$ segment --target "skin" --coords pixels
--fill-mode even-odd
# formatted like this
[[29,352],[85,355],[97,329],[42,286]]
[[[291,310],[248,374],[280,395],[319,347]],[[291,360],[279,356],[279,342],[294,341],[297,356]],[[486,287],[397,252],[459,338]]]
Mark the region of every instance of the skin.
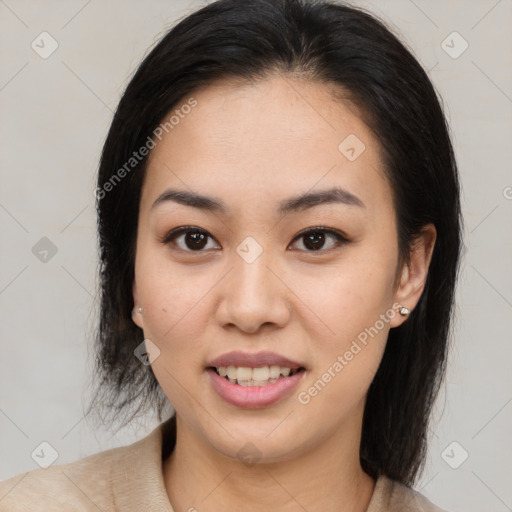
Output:
[[[165,135],[150,154],[140,205],[133,298],[135,307],[143,310],[132,318],[161,352],[151,365],[155,376],[177,413],[177,447],[162,466],[168,496],[176,512],[188,511],[192,506],[201,511],[241,510],[318,511],[365,511],[376,484],[362,469],[358,458],[365,396],[383,355],[389,330],[407,320],[397,312],[397,303],[413,309],[422,294],[435,240],[435,228],[429,224],[411,249],[411,263],[399,267],[396,222],[390,186],[384,174],[379,142],[347,101],[335,100],[328,85],[277,74],[249,85],[223,80],[193,93],[198,105]],[[298,388],[278,403],[259,409],[242,409],[227,403],[214,391],[205,368],[211,359],[234,349],[248,352],[273,351],[302,363],[307,369]],[[308,404],[298,402],[298,393],[311,387],[363,331],[394,306],[394,316]],[[365,207],[337,203],[325,204],[280,216],[274,211],[278,202],[305,192],[322,190],[336,185],[359,197]],[[156,198],[169,187],[214,197],[226,203],[228,214],[210,212],[169,201],[151,209]],[[165,245],[160,241],[171,229],[188,224],[207,231],[210,237],[201,252],[194,251],[182,235]],[[330,234],[315,252],[299,232],[318,225],[343,232],[350,242],[338,245]],[[262,247],[263,253],[251,264],[242,259],[235,249],[249,235]],[[352,162],[337,147],[351,133],[365,143],[365,150]],[[249,467],[236,454],[248,441],[258,448],[260,460]]]

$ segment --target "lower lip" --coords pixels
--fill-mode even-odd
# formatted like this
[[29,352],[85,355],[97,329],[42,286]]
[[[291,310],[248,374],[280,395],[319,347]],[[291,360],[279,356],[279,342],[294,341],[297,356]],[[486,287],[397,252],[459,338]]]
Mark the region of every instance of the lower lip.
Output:
[[243,386],[229,382],[226,378],[220,376],[212,369],[208,367],[207,372],[211,379],[215,391],[227,402],[235,406],[243,408],[262,408],[275,403],[284,397],[290,394],[292,390],[296,387],[306,372],[302,370],[291,376],[279,378],[276,382],[262,386]]

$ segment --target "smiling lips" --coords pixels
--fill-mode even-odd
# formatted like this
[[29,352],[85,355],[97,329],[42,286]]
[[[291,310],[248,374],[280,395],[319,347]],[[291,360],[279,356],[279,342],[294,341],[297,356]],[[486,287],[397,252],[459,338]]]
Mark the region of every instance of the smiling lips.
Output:
[[230,352],[214,359],[208,364],[207,371],[212,380],[213,387],[224,400],[233,405],[244,408],[261,408],[276,402],[289,393],[303,377],[306,370],[304,366],[283,356],[270,352],[261,352],[254,354],[239,352]]

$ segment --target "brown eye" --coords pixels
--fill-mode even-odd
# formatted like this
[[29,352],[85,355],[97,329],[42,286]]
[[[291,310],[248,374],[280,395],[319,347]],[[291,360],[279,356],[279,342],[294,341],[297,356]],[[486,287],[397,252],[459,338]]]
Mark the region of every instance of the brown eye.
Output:
[[[296,240],[303,240],[303,245],[307,252],[311,252],[332,249],[349,241],[344,236],[334,230],[322,228],[315,228],[307,231],[303,232],[296,237]],[[326,242],[331,240],[331,242],[327,248],[325,248]]]
[[186,232],[184,240],[186,246],[194,250],[199,249],[203,249],[206,245],[208,235],[201,232]]
[[177,228],[171,231],[160,241],[166,245],[172,242],[175,245],[181,250],[192,252],[201,252],[205,248],[209,249],[213,247],[208,247],[208,241],[213,239],[207,231],[191,226],[182,226],[184,227]]

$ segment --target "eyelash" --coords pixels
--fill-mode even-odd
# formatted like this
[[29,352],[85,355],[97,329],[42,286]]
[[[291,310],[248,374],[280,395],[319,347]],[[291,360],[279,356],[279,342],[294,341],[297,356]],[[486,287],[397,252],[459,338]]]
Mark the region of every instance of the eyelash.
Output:
[[[335,246],[330,249],[306,250],[304,251],[313,254],[317,253],[328,252],[350,242],[342,233],[327,227],[318,226],[313,228],[309,228],[299,233],[292,241],[292,243],[308,235],[321,233],[331,235],[336,239]],[[189,233],[200,233],[205,235],[210,239],[214,239],[206,230],[193,226],[181,226],[170,231],[158,240],[164,245],[167,245],[181,235]],[[203,249],[197,250],[185,249],[177,249],[186,252],[194,253],[207,252]]]

